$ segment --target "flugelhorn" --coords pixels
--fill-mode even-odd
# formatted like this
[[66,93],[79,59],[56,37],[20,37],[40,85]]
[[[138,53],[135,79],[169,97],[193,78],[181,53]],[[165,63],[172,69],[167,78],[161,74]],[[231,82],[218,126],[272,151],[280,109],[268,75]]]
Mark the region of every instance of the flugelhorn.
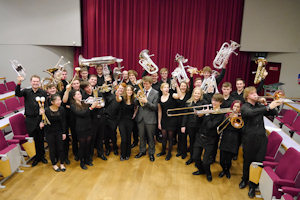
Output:
[[266,70],[265,67],[267,63],[267,60],[265,58],[259,57],[255,62],[257,63],[255,64],[259,64],[258,65],[254,81],[254,84],[256,84],[260,83],[263,78],[264,78],[264,74]]
[[230,123],[234,128],[238,129],[241,129],[244,125],[244,121],[243,121],[241,116],[235,117],[231,117],[230,114],[226,118],[217,128],[217,133],[219,134],[223,132],[227,127]]
[[138,85],[140,89],[137,93],[137,98],[139,101],[140,105],[140,106],[144,106],[144,103],[141,102],[140,99],[147,97],[146,96],[143,88],[140,82]]
[[153,55],[149,55],[149,50],[145,49],[141,51],[139,55],[139,63],[149,74],[153,74],[158,72],[158,68],[156,64],[154,63],[150,57],[154,55],[153,53]]
[[218,51],[216,56],[213,62],[213,66],[218,69],[221,69],[223,67],[225,60],[228,60],[231,54],[234,53],[236,55],[238,55],[239,54],[235,52],[236,49],[240,47],[240,43],[239,45],[237,42],[230,40],[231,44],[227,43],[229,42],[224,42],[219,51]]
[[18,76],[22,76],[25,80],[26,75],[24,67],[16,60],[10,60],[11,64],[11,65],[14,70],[18,75]]
[[116,58],[112,56],[110,56],[94,57],[90,59],[86,59],[81,55],[79,55],[79,60],[78,58],[79,65],[80,67],[96,65],[106,64],[107,65],[114,64],[116,62],[117,58]]
[[[45,110],[44,107],[45,97],[41,97],[37,96],[35,100],[38,102],[40,109],[41,107],[44,111]],[[51,124],[47,117],[45,113],[43,113],[42,116],[42,120],[45,125],[49,125]]]
[[187,74],[186,73],[185,68],[192,68],[189,66],[184,66],[183,64],[187,62],[188,60],[189,59],[185,59],[182,55],[180,55],[177,53],[175,57],[175,61],[179,63],[178,67],[176,68],[175,69],[171,74],[174,79],[178,80],[179,84],[180,83],[187,80],[188,78]]

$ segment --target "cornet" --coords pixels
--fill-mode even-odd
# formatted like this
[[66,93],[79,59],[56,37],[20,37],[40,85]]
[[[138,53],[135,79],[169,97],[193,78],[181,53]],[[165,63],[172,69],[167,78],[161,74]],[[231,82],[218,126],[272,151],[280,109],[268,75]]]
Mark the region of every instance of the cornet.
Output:
[[264,77],[264,74],[266,70],[265,67],[267,63],[267,60],[264,58],[261,57],[259,58],[255,61],[258,65],[254,81],[254,84],[258,84]]
[[175,59],[175,61],[179,63],[179,66],[176,68],[175,69],[171,74],[173,78],[178,80],[179,83],[180,81],[180,83],[187,80],[188,78],[187,74],[186,73],[185,68],[190,68],[190,66],[184,66],[183,64],[187,62],[188,60],[189,59],[185,59],[182,55],[176,54]]
[[225,60],[228,60],[231,54],[234,53],[235,55],[239,55],[234,51],[241,46],[240,45],[234,41],[230,40],[231,42],[231,44],[224,42],[219,51],[218,51],[216,56],[213,62],[214,67],[218,69],[221,69],[223,67]]
[[145,49],[141,51],[139,55],[139,63],[149,74],[153,74],[158,72],[158,68],[156,64],[154,63],[150,57],[154,55],[149,55],[149,50]]
[[22,76],[25,80],[26,75],[24,67],[16,60],[10,60],[12,68],[13,68],[18,75],[18,76]]
[[78,58],[79,65],[80,67],[87,66],[98,65],[105,64],[107,65],[114,64],[117,60],[118,59],[112,56],[95,57],[94,57],[90,59],[86,59],[82,57],[84,56],[80,55],[79,56],[79,60]]

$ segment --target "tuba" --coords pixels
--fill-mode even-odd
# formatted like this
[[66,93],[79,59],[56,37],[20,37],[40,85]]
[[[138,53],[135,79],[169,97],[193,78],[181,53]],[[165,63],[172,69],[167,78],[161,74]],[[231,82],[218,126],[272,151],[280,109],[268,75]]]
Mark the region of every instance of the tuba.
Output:
[[149,50],[145,49],[141,51],[139,55],[139,63],[149,74],[153,74],[158,72],[158,68],[156,64],[154,63],[150,57],[154,55],[149,55]]
[[80,55],[79,56],[78,62],[80,67],[84,67],[84,66],[88,67],[94,65],[98,65],[105,64],[107,65],[114,64],[117,60],[118,59],[112,56],[95,57],[94,57],[90,59],[86,59],[82,57],[84,56]]
[[22,76],[25,80],[26,75],[24,67],[16,60],[10,60],[12,68],[13,68],[18,75],[18,76]]
[[188,77],[186,73],[185,68],[192,68],[189,66],[184,66],[183,64],[187,62],[188,60],[189,59],[185,59],[182,55],[176,54],[175,59],[175,61],[179,63],[179,66],[176,68],[175,69],[171,74],[173,78],[178,80],[179,83],[188,79]]
[[218,51],[216,56],[213,62],[214,67],[218,69],[221,69],[223,67],[225,60],[228,60],[231,54],[234,53],[235,55],[239,55],[234,51],[241,46],[240,45],[234,41],[230,40],[231,42],[231,44],[224,42],[219,51]]
[[263,79],[265,71],[266,71],[265,67],[267,63],[267,60],[265,58],[259,57],[255,62],[257,63],[255,64],[259,64],[258,65],[254,81],[254,84],[258,84]]

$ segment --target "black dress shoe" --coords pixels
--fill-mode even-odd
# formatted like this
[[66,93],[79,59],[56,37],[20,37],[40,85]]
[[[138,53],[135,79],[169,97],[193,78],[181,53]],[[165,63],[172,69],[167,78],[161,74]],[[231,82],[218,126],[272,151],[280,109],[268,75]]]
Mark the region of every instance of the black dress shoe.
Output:
[[120,161],[124,161],[125,159],[125,158],[121,156],[120,159]]
[[229,179],[231,178],[231,174],[229,170],[228,169],[225,173],[228,180]]
[[126,159],[124,160],[129,160],[130,157],[128,156],[124,158]]
[[74,158],[75,161],[79,161],[79,157],[75,155]]
[[189,165],[192,163],[194,162],[192,161],[194,160],[190,159],[184,164]]
[[149,157],[151,162],[154,162],[155,160],[155,159],[154,155],[150,155]]
[[36,166],[39,162],[40,161],[34,160],[32,164],[32,167]]
[[103,160],[107,160],[107,158],[102,154],[98,154],[98,157],[102,159]]
[[65,159],[65,162],[68,166],[70,164],[70,160],[69,159]]
[[166,154],[166,153],[167,152],[163,151],[159,153],[158,152],[157,157],[159,157]]
[[135,143],[131,144],[131,148],[133,148],[137,146],[139,144],[134,142]]
[[171,158],[172,156],[169,152],[165,159],[167,161],[169,161]]
[[105,155],[108,156],[110,155],[110,150],[106,150]]
[[41,157],[41,162],[45,164],[49,163],[48,162],[46,158],[45,160],[44,156],[42,159]]
[[194,175],[199,175],[204,174],[204,171],[199,170],[192,173]]
[[225,171],[221,171],[218,176],[221,178],[225,175]]
[[114,151],[114,155],[118,155],[118,150],[116,148]]
[[255,196],[255,188],[250,187],[248,194],[249,198],[254,198]]
[[176,155],[176,157],[178,157],[182,155],[181,151],[180,153],[179,151]]
[[182,154],[181,157],[183,159],[185,159],[187,156],[187,154]]
[[53,170],[56,172],[60,172],[61,171],[60,168],[57,167],[56,170],[53,166]]
[[239,185],[239,188],[242,189],[246,187],[247,186],[247,182],[243,180],[242,180]]
[[138,153],[135,157],[135,158],[139,158],[146,155],[146,153],[140,153],[142,152]]
[[81,162],[80,165],[81,168],[85,170],[87,170],[88,169],[86,165],[84,164],[86,163]]
[[210,183],[212,180],[212,176],[211,175],[207,175],[207,179]]
[[92,166],[93,166],[93,165],[92,161],[90,161],[86,163],[87,165]]

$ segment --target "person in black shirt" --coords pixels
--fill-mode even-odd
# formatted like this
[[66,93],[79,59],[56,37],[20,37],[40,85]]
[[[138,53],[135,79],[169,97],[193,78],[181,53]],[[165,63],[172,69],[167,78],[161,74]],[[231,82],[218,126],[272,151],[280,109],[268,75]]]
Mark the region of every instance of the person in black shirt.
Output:
[[[50,106],[45,108],[45,113],[51,124],[44,125],[42,121],[41,123],[41,127],[44,127],[45,133],[46,138],[48,143],[51,162],[53,166],[53,169],[58,172],[61,171],[65,171],[66,169],[64,165],[64,159],[63,142],[66,138],[66,126],[65,113],[64,109],[61,105],[61,98],[59,94],[53,94],[55,95],[51,95],[51,104]],[[56,165],[59,160],[60,162],[60,168]]]
[[96,66],[97,78],[97,86],[102,86],[105,82],[103,72],[103,67],[102,65],[98,65]]
[[[184,138],[183,145],[183,149],[182,154],[187,154],[187,135],[189,135],[190,140],[190,158],[186,163],[186,165],[193,163],[193,148],[197,131],[200,129],[203,117],[200,117],[195,114],[196,115],[185,115],[182,120],[181,125],[181,134],[182,132]],[[200,87],[196,87],[193,91],[192,96],[186,103],[186,107],[197,106],[206,105],[207,103],[203,98],[203,91]],[[193,112],[192,108],[190,111]]]
[[86,67],[82,67],[84,68],[81,68],[80,73],[80,77],[81,75],[80,81],[88,81],[89,77],[88,69]]
[[15,90],[15,95],[19,97],[24,97],[25,109],[25,117],[26,128],[29,135],[29,136],[34,138],[35,143],[36,153],[35,158],[32,164],[32,166],[36,166],[41,160],[45,164],[49,162],[45,159],[44,140],[42,132],[39,126],[39,124],[41,120],[40,113],[40,109],[38,103],[37,101],[36,103],[36,97],[45,97],[46,99],[46,92],[41,89],[40,88],[41,83],[40,82],[40,77],[36,75],[34,75],[30,78],[31,88],[21,89],[21,83],[24,79],[23,77],[19,76],[18,77],[18,83]]
[[232,92],[231,95],[234,100],[240,100],[243,104],[245,101],[243,97],[243,95],[245,84],[244,80],[240,78],[237,78],[236,81],[236,88],[237,90]]
[[[194,145],[193,160],[195,161],[195,165],[199,170],[192,174],[195,175],[206,174],[208,182],[212,181],[212,177],[211,173],[210,166],[213,162],[214,156],[214,151],[217,141],[218,143],[219,136],[217,132],[217,126],[222,122],[224,118],[224,114],[206,114],[203,119],[201,126],[199,130],[196,135],[196,139]],[[222,104],[223,100],[223,96],[220,94],[215,94],[212,98],[212,104],[214,110],[220,109],[220,105]],[[203,150],[205,150],[203,157],[203,160],[201,160]],[[200,114],[198,116],[202,118],[203,114]]]
[[[255,87],[247,87],[244,91],[244,98],[246,102],[242,107],[241,111],[244,122],[243,133],[244,134],[242,144],[243,142],[243,154],[244,158],[243,167],[243,175],[241,183],[239,185],[240,189],[245,188],[249,179],[249,167],[252,162],[262,162],[264,159],[268,142],[264,125],[263,115],[276,115],[277,113],[276,107],[283,103],[279,100],[272,101],[268,106],[263,105],[259,102],[267,103],[264,98],[259,98]],[[252,199],[255,195],[255,189],[257,185],[251,182],[249,184],[249,191],[248,196]]]
[[65,68],[62,72],[62,76],[61,80],[64,86],[64,90],[68,84],[67,79],[67,71]]

